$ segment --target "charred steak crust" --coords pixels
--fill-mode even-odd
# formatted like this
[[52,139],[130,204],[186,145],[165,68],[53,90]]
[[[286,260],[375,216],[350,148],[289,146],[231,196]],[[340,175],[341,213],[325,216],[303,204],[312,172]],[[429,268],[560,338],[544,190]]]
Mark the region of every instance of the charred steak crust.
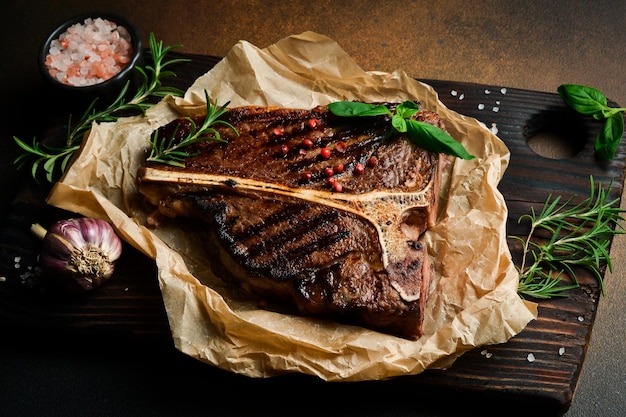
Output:
[[[442,156],[420,148],[389,129],[390,121],[387,117],[336,118],[324,105],[309,110],[255,107],[233,108],[223,117],[237,128],[239,136],[227,129],[219,130],[228,143],[202,142],[194,146],[184,168],[158,164],[145,164],[138,173],[138,190],[157,210],[158,216],[150,216],[149,222],[156,225],[162,217],[184,217],[199,222],[212,241],[210,250],[219,249],[220,257],[213,262],[217,271],[254,296],[295,306],[301,314],[329,318],[412,339],[420,338],[430,279],[433,273],[426,248],[418,238],[435,221]],[[190,121],[180,119],[159,129],[159,136],[182,138],[189,131]],[[436,113],[422,110],[416,115],[417,119],[446,129]]]

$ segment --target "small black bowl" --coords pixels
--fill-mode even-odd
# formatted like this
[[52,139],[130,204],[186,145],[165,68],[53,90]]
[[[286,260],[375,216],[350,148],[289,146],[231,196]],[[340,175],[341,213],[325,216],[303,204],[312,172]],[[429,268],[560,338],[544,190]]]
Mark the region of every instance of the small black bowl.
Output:
[[[126,19],[111,13],[99,12],[92,12],[73,17],[62,24],[49,34],[41,46],[39,54],[39,65],[42,76],[58,92],[69,94],[69,99],[78,99],[82,101],[90,101],[97,98],[101,101],[106,101],[117,97],[126,83],[130,81],[132,86],[137,77],[135,67],[143,64],[143,58],[142,43],[136,26]],[[73,86],[63,83],[51,76],[45,63],[50,47],[51,42],[56,39],[71,26],[78,23],[83,24],[87,18],[100,18],[108,20],[126,28],[130,35],[132,48],[132,56],[130,60],[122,70],[110,78],[95,84],[84,86]]]

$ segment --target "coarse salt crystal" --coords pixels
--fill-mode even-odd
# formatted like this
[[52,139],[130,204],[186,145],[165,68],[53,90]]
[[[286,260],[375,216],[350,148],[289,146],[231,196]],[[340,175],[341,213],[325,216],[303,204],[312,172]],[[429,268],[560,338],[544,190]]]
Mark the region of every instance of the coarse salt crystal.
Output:
[[458,93],[456,90],[452,90],[451,93],[451,95],[456,97]]
[[499,107],[495,106],[492,108],[493,112],[497,112],[499,111]]
[[491,94],[491,91],[487,89],[485,90],[485,94],[488,94],[486,95]]
[[3,276],[0,276],[0,282],[6,282],[7,280],[7,278]]
[[558,353],[561,357],[565,352],[565,348],[563,347],[562,347],[560,349],[559,347]]
[[497,127],[496,123],[492,123],[490,129],[493,134],[498,134],[498,130],[499,131]]
[[93,19],[87,17],[82,24],[78,23],[70,27],[56,39],[51,42],[45,64],[51,76],[64,84],[75,86],[85,86],[100,83],[112,77],[121,71],[130,60],[133,51],[130,42],[130,35],[126,29],[108,20],[99,18]]
[[578,316],[578,320],[579,322],[583,322],[584,321],[584,317],[582,316]]
[[465,96],[464,94],[461,94],[458,99],[461,100],[463,100]]
[[507,90],[506,88],[501,88],[501,94],[504,94],[502,95],[506,94]]
[[483,110],[485,107],[486,106],[482,103],[480,103],[479,105],[478,103],[478,108],[479,110]]
[[532,362],[531,363],[535,361],[535,357],[533,353],[529,353],[527,356],[527,357],[528,362]]

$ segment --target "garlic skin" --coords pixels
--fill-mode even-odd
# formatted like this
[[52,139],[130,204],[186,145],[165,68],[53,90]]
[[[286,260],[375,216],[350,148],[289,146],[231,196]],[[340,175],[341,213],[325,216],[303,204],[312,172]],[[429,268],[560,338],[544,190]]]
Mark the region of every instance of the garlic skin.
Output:
[[115,263],[122,253],[122,243],[109,223],[101,219],[85,218],[76,218],[58,221],[50,227],[43,238],[43,245],[39,260],[40,264],[46,271],[50,272],[68,288],[74,291],[83,291],[97,288],[110,278],[113,273]]

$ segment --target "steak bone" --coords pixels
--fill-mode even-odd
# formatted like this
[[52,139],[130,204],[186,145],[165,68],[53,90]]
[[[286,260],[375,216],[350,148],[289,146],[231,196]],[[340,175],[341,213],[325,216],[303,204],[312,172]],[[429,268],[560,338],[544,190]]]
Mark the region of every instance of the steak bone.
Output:
[[205,190],[225,190],[246,195],[259,195],[279,199],[283,197],[301,200],[330,207],[352,213],[369,223],[375,228],[381,248],[381,261],[390,278],[391,284],[405,301],[410,302],[420,299],[421,286],[410,283],[405,274],[406,266],[415,260],[415,255],[406,249],[431,225],[435,222],[437,196],[439,185],[437,181],[431,181],[426,188],[415,192],[403,192],[379,190],[358,194],[339,193],[323,190],[300,188],[292,188],[284,185],[245,178],[196,172],[180,172],[152,167],[145,167],[142,173],[142,182],[183,185],[201,188]]

